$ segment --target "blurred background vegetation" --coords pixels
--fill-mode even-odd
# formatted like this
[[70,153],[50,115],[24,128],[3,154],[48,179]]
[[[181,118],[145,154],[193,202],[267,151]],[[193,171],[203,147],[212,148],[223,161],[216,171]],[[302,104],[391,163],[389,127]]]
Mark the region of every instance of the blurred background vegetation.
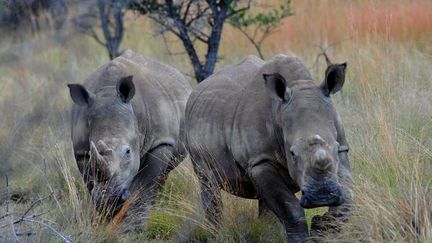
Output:
[[[218,70],[226,65],[238,62],[250,53],[268,58],[279,53],[294,54],[303,59],[318,83],[324,78],[325,61],[317,58],[323,47],[334,62],[348,61],[347,81],[342,94],[335,95],[334,102],[343,119],[349,144],[356,200],[356,213],[340,233],[328,236],[327,241],[353,242],[357,241],[386,242],[429,242],[432,237],[432,188],[432,87],[432,2],[428,0],[369,0],[363,1],[321,0],[291,1],[269,1],[239,2],[235,9],[250,7],[226,20],[221,35],[214,68]],[[200,226],[194,231],[191,241],[256,242],[280,242],[284,240],[283,232],[274,217],[257,218],[257,202],[224,194],[224,228],[216,229],[203,218],[198,198],[198,185],[189,161],[185,160],[170,176],[151,213],[147,230],[140,234],[131,233],[123,235],[116,234],[116,226],[109,223],[100,223],[75,164],[70,138],[70,100],[66,84],[81,82],[98,67],[109,60],[106,35],[102,29],[99,1],[30,1],[0,1],[0,241],[25,241],[46,242],[63,240],[51,230],[36,223],[26,222],[13,223],[26,215],[49,225],[68,239],[79,242],[96,241],[167,241],[175,239],[187,221],[193,220]],[[118,52],[128,48],[148,56],[156,58],[180,70],[194,86],[199,79],[182,40],[162,23],[156,22],[160,12],[151,13],[122,7],[121,13],[123,30]],[[201,64],[205,66],[208,43],[195,41],[194,48]],[[248,37],[256,32],[255,41],[259,41],[266,27],[273,26],[258,48]],[[112,22],[109,37],[115,37],[115,15],[109,15]],[[324,213],[325,209],[307,210],[308,218],[317,213]],[[212,30],[207,23],[201,23],[202,31]],[[23,11],[13,12],[11,7],[22,7]],[[190,32],[190,39],[196,38],[197,33]]]

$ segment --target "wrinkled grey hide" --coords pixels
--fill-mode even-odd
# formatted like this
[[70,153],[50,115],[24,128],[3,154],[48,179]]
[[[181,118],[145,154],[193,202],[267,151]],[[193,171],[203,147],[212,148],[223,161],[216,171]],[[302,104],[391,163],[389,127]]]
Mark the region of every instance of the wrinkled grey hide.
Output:
[[186,155],[186,151],[182,142],[184,135],[183,129],[185,105],[192,88],[180,72],[166,65],[128,50],[124,54],[104,65],[86,79],[83,85],[75,84],[69,84],[71,97],[74,102],[72,109],[72,138],[74,153],[79,170],[83,175],[86,183],[99,210],[110,217],[121,207],[123,202],[131,197],[133,202],[127,216],[139,218],[145,217],[146,208],[150,205],[158,189],[164,182],[169,171],[178,165]]
[[[314,216],[312,229],[326,229],[321,223],[337,219],[346,220],[350,214],[353,195],[347,144],[341,119],[332,104],[330,95],[341,89],[344,82],[346,64],[335,64],[328,67],[322,84],[317,86],[304,64],[297,58],[283,55],[279,55],[266,62],[254,56],[249,56],[240,63],[226,68],[216,73],[198,85],[189,98],[186,110],[186,145],[201,183],[201,197],[208,218],[215,223],[221,223],[221,207],[220,188],[243,198],[259,199],[261,208],[266,207],[275,213],[285,227],[288,240],[294,242],[306,240],[308,236],[308,229],[303,208],[330,206],[329,212],[322,216]],[[300,200],[294,194],[300,190],[303,194]]]

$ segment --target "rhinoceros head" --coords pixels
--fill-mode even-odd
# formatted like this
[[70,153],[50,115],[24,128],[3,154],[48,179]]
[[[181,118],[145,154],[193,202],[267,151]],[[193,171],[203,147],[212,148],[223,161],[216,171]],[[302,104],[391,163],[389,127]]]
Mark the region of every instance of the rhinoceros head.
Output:
[[300,201],[301,206],[305,208],[311,208],[323,206],[337,206],[343,204],[343,197],[337,174],[339,162],[338,153],[339,149],[337,129],[339,120],[330,98],[330,94],[334,94],[342,88],[345,78],[346,63],[341,64],[332,64],[327,68],[325,78],[322,84],[318,87],[313,80],[290,80],[286,73],[263,74],[269,94],[273,97],[272,101],[275,105],[275,118],[282,131],[285,154],[290,175],[296,183],[303,194]]
[[93,94],[80,84],[69,84],[70,94],[74,102],[78,105],[87,107],[88,111],[89,145],[89,150],[90,158],[88,162],[87,168],[89,188],[96,205],[105,208],[109,206],[120,206],[129,196],[129,187],[134,176],[138,173],[140,161],[139,141],[138,136],[138,124],[130,101],[133,97],[135,93],[135,88],[131,76],[119,78],[116,86],[107,86]]

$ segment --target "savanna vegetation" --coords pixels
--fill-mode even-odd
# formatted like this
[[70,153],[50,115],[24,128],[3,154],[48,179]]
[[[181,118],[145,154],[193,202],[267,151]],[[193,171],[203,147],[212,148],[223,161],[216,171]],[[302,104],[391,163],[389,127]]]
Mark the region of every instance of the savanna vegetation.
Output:
[[[292,1],[294,15],[286,18],[272,35],[263,42],[261,51],[266,59],[277,53],[295,54],[303,59],[318,82],[322,79],[326,65],[324,59],[317,58],[324,48],[333,62],[348,61],[347,78],[343,91],[334,97],[334,102],[343,120],[349,143],[355,194],[355,214],[340,232],[326,236],[325,242],[430,242],[432,238],[432,45],[432,2],[427,0]],[[50,28],[16,34],[1,33],[0,54],[0,241],[48,242],[57,241],[91,242],[114,241],[126,242],[135,241],[163,242],[177,239],[191,221],[196,225],[190,241],[203,242],[283,242],[285,237],[277,219],[269,215],[258,219],[257,201],[237,198],[227,193],[223,194],[224,212],[224,227],[216,228],[204,219],[198,196],[199,187],[188,158],[173,171],[151,211],[147,230],[140,233],[118,234],[118,223],[101,222],[74,161],[70,137],[70,108],[72,103],[66,83],[79,83],[99,66],[109,60],[105,49],[92,38],[78,33],[67,23],[60,29]],[[194,73],[187,56],[168,52],[166,44],[170,44],[170,50],[185,51],[174,36],[154,35],[157,27],[148,18],[128,12],[124,18],[125,29],[121,49],[129,48],[148,56],[154,57],[182,71],[195,86]],[[228,25],[223,30],[216,70],[226,65],[238,62],[246,55],[256,54],[256,49],[239,30]],[[313,215],[325,213],[324,209],[307,210],[308,221]],[[197,47],[199,53],[205,53],[204,47]]]

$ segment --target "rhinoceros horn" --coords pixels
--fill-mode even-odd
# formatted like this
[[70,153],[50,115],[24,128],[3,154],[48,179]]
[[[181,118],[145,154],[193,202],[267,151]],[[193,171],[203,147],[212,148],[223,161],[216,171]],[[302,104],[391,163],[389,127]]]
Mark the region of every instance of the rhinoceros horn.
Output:
[[107,179],[109,176],[109,171],[107,162],[103,156],[99,153],[94,143],[92,141],[90,144],[90,162],[92,166],[97,172],[98,177],[101,179]]
[[110,149],[109,148],[105,142],[101,140],[100,139],[97,143],[97,148],[98,146],[99,150],[97,150],[98,154],[104,157],[105,156],[111,156],[113,151],[114,150]]

